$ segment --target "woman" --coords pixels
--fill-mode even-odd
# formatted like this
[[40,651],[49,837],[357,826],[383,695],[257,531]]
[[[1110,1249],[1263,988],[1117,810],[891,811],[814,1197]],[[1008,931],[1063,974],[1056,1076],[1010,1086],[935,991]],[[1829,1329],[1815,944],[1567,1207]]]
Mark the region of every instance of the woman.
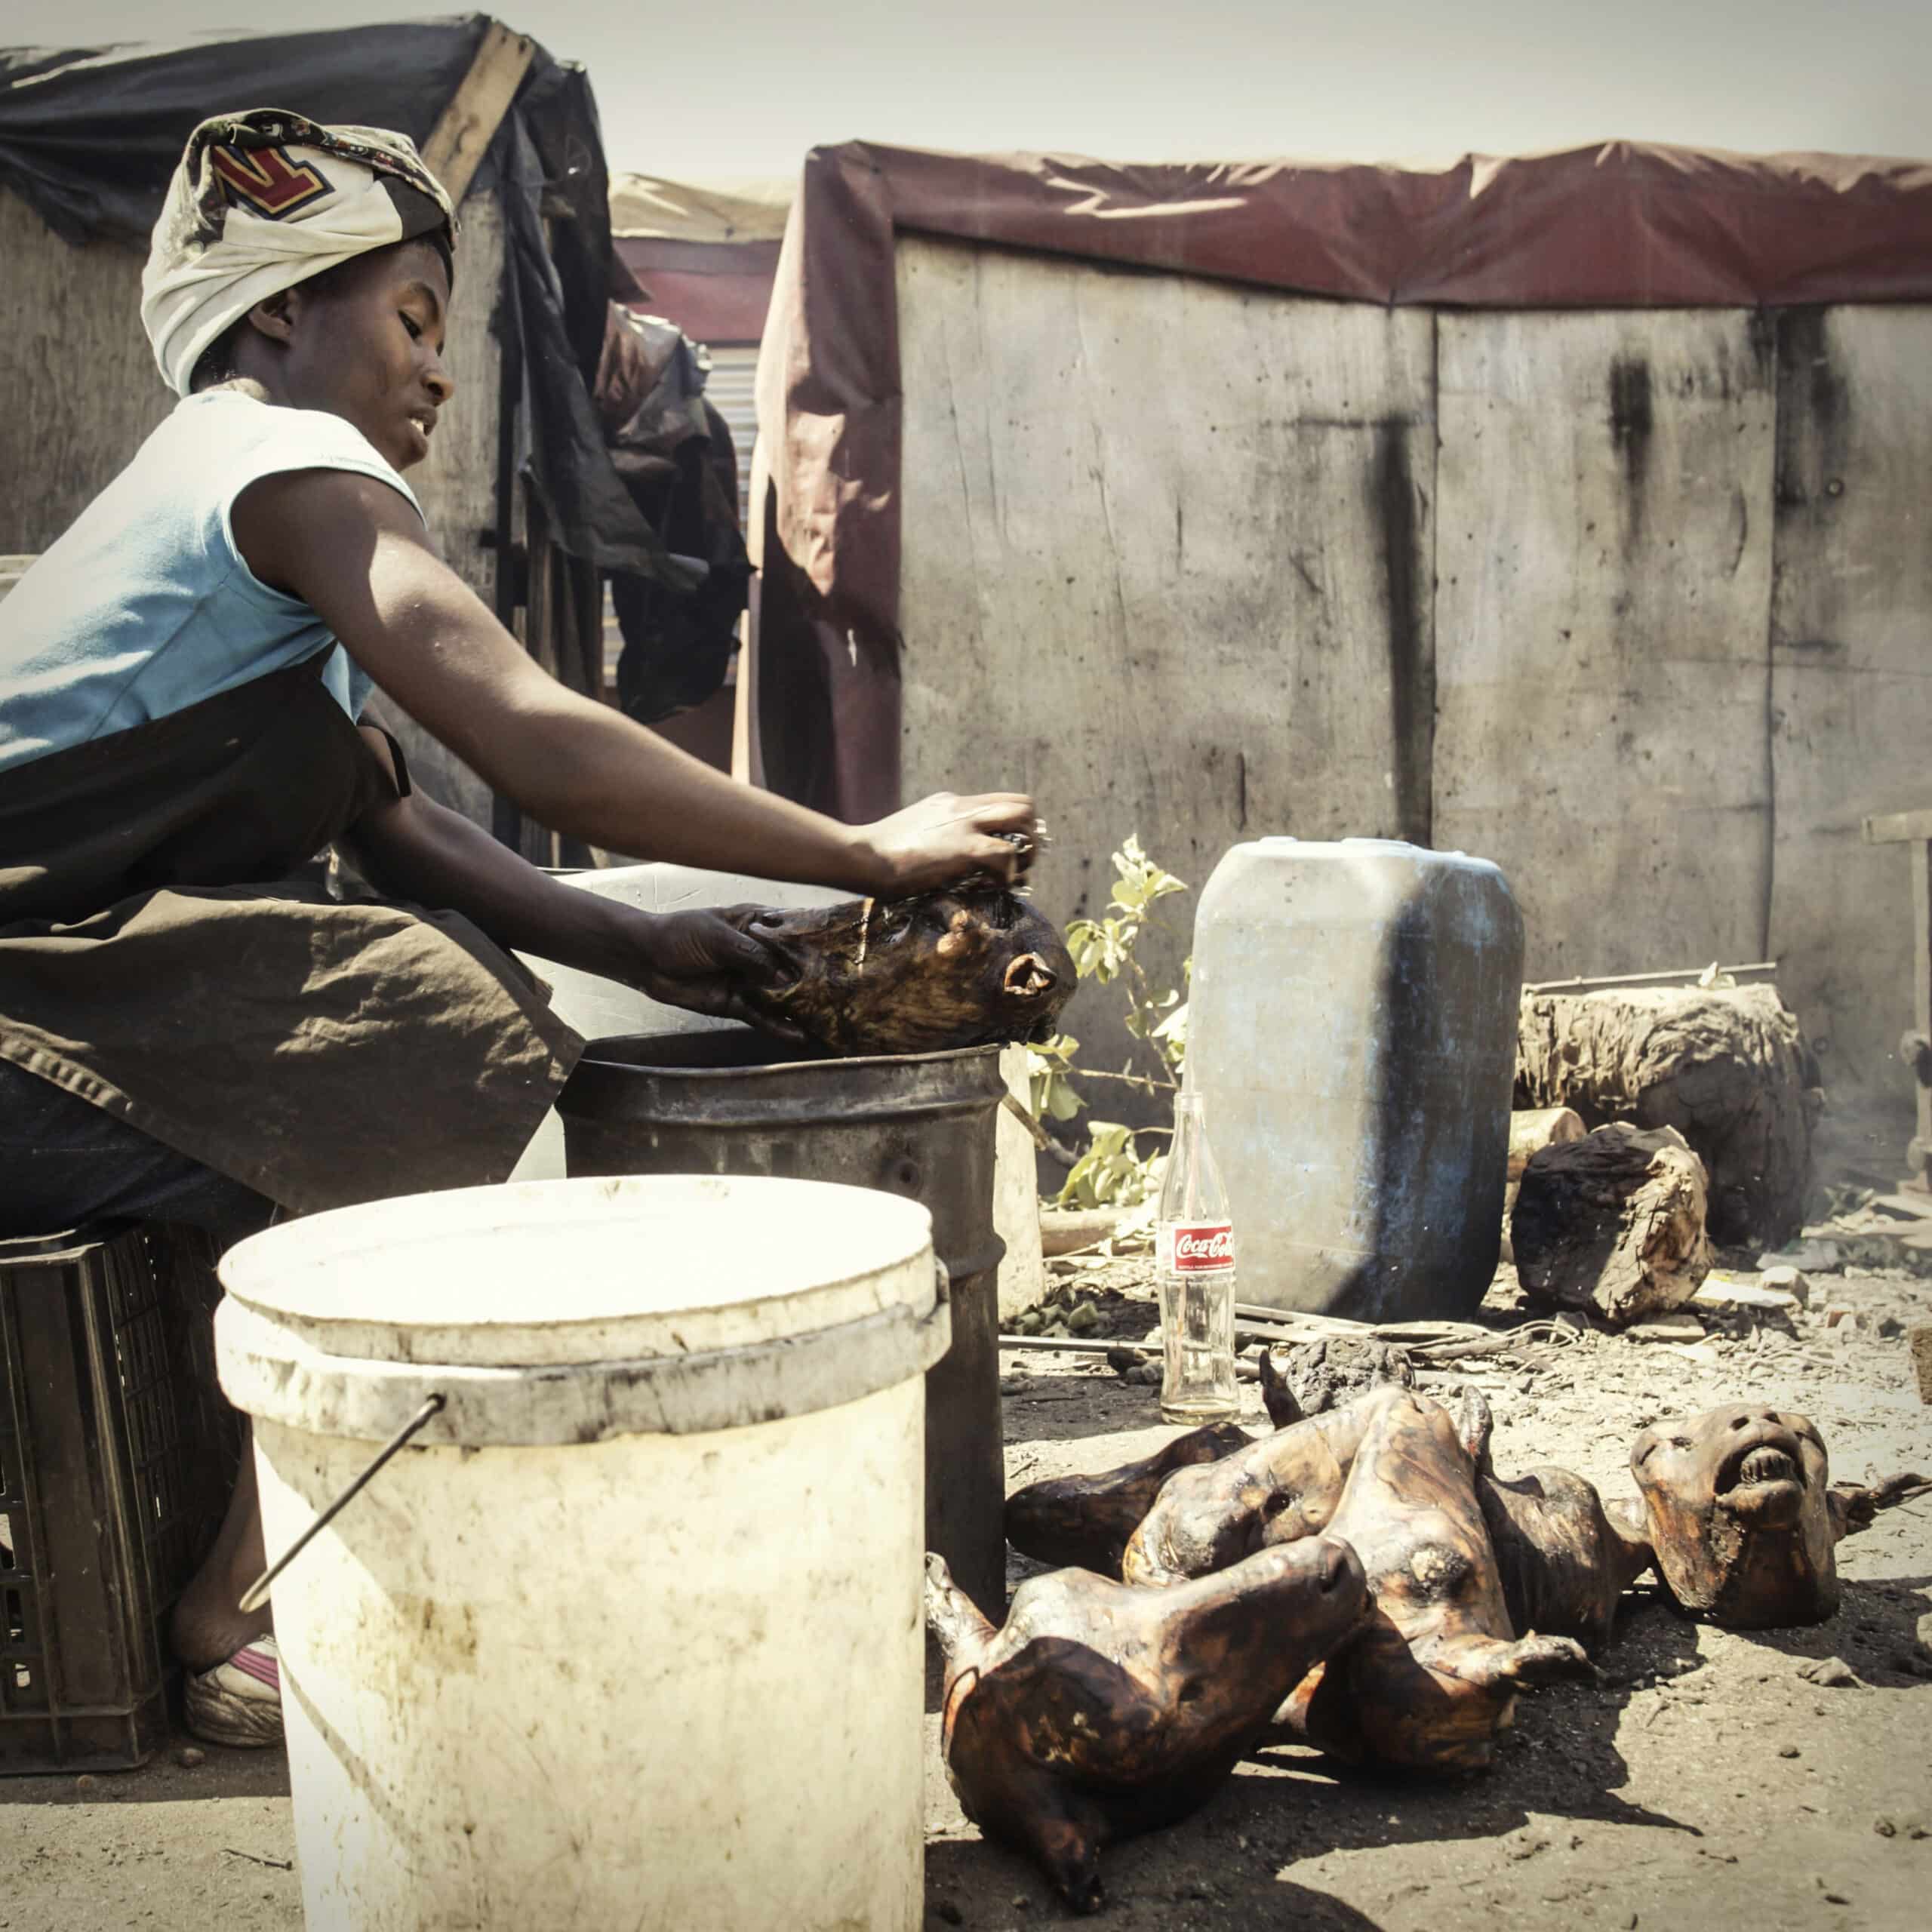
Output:
[[[183,400],[125,469],[0,606],[0,1236],[43,1233],[109,1217],[184,1220],[230,1237],[268,1217],[506,1176],[582,1048],[506,950],[523,949],[711,1014],[739,1014],[738,986],[771,966],[761,945],[709,912],[654,916],[558,884],[464,820],[414,794],[395,742],[357,719],[376,687],[534,817],[561,832],[628,853],[884,895],[980,871],[1013,879],[1038,829],[1031,801],[1017,794],[934,798],[872,826],[850,828],[726,779],[546,676],[432,551],[403,472],[421,460],[455,385],[440,360],[457,226],[448,198],[403,137],[261,109],[206,122],[191,138],[154,235],[141,311],[162,375]],[[218,1546],[175,1614],[192,1727],[220,1743],[269,1743],[281,1735],[272,1638],[236,1605],[263,1558],[251,1470],[246,1469]],[[332,842],[381,897],[334,896],[310,860]]]

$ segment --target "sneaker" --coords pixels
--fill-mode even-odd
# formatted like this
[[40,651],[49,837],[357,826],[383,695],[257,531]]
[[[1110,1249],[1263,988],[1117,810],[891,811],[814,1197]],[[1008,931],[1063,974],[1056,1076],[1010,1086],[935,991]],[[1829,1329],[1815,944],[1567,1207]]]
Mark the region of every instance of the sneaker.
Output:
[[260,1748],[283,1742],[278,1651],[272,1635],[245,1644],[225,1662],[206,1672],[189,1676],[184,1691],[184,1721],[189,1733],[204,1743],[235,1748]]

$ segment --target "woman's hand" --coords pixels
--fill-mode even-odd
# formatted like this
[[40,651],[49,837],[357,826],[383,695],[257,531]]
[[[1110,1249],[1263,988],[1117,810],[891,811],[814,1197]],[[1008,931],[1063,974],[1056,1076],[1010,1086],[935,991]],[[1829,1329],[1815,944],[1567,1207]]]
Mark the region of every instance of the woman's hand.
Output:
[[952,884],[975,874],[988,875],[1009,887],[1023,881],[1037,848],[1044,842],[1044,827],[1037,817],[1032,799],[1023,795],[1004,792],[967,796],[940,792],[860,831],[871,859],[869,889],[878,897],[900,897]]
[[768,1033],[795,1041],[803,1036],[784,1023],[754,1011],[743,998],[747,987],[775,987],[790,976],[783,961],[760,941],[731,924],[716,911],[656,915],[636,913],[624,924],[623,939],[629,958],[616,976],[658,1001],[702,1014],[743,1020]]

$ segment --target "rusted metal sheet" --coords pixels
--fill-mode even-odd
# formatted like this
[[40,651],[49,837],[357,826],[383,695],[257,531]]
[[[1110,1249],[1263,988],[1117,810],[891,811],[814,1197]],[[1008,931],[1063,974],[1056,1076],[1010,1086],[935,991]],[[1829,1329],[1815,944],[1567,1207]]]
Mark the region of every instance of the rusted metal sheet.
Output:
[[1769,335],[1749,312],[1715,311],[1442,315],[1438,318],[1440,451],[1436,552],[1438,711],[1434,775],[1435,842],[1494,859],[1511,880],[1525,912],[1531,975],[1638,972],[1682,958],[1761,957],[1770,884],[1770,802],[1764,740],[1775,392]]
[[1779,422],[1771,749],[1776,802],[1776,859],[1769,950],[1781,959],[1780,985],[1820,1039],[1827,1086],[1857,1085],[1907,1097],[1911,1076],[1895,1057],[1898,1033],[1913,1017],[1912,941],[1904,857],[1860,838],[1865,817],[1922,808],[1931,782],[1925,753],[1932,740],[1932,517],[1925,485],[1932,453],[1932,306],[1912,306],[1786,311],[1778,323]]
[[[1038,901],[1056,921],[1105,906],[1110,849],[1137,829],[1161,862],[1198,888],[1229,844],[1269,832],[1427,835],[1433,639],[1429,595],[1432,318],[1423,313],[1311,302],[1182,278],[1128,277],[1099,267],[903,237],[898,290],[905,376],[903,657],[905,792],[1026,786],[1043,801],[1057,843],[1035,869]],[[1106,990],[1087,989],[1066,1018],[1096,1065],[1119,1066],[1132,1047]],[[1147,946],[1152,970],[1178,980],[1186,918],[1172,941]]]

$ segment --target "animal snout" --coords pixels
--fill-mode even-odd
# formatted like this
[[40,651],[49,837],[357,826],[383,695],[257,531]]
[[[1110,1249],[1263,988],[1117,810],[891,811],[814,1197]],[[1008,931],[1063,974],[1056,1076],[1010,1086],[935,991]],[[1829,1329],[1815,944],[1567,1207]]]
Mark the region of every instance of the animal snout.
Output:
[[1365,1577],[1359,1558],[1350,1545],[1338,1539],[1324,1537],[1318,1543],[1316,1587],[1324,1595],[1363,1586]]

